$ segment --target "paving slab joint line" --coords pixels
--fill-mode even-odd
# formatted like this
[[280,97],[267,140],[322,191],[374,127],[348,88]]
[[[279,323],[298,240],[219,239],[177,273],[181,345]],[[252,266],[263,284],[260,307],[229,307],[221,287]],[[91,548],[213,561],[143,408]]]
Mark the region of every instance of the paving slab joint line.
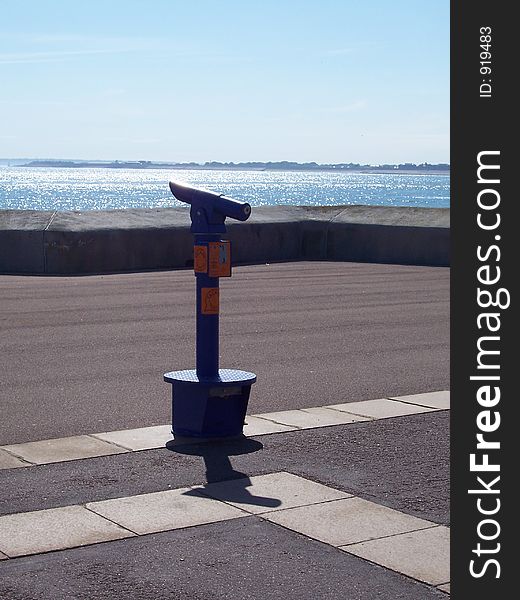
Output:
[[[408,574],[404,573],[393,568],[387,566],[380,563],[375,560],[349,553],[347,547],[354,544],[350,544],[347,546],[341,546],[336,548],[369,563],[398,574],[403,577],[407,578],[418,583],[440,591],[450,596],[450,593],[446,591],[439,588],[439,586],[446,585],[451,582],[449,582],[442,584],[432,584]],[[395,536],[385,536],[372,540],[366,540],[369,541],[375,541],[386,538]],[[416,531],[421,531],[425,529],[423,529]],[[424,528],[427,529],[433,529],[431,528]],[[401,534],[394,534],[397,535],[403,535]]]
[[[200,488],[200,486],[205,484],[196,484],[192,486],[189,486],[189,491],[193,490],[210,499],[214,501],[219,502],[226,505],[236,509],[242,512],[247,516],[259,516],[231,503],[231,501],[222,500],[211,495],[207,493],[205,488]],[[230,480],[222,480],[223,482],[228,481],[238,481],[235,479]],[[196,525],[194,526],[188,526],[191,527],[198,527],[201,525]],[[264,475],[270,474],[269,472]]]
[[[26,463],[27,466],[38,466],[38,463],[36,463],[32,462],[25,458],[19,455],[15,452],[10,449],[8,449],[4,446],[1,446],[1,450],[14,457],[21,461],[21,462]],[[14,444],[17,445],[19,444]]]
[[[233,504],[233,501],[220,499],[205,493],[205,490],[194,487],[196,490],[207,497],[238,509],[244,512],[249,516],[255,516],[269,522],[263,515],[270,514],[281,511],[290,510],[293,508],[304,508],[310,506],[316,506],[330,503],[337,502],[338,498],[330,499],[294,507],[271,508],[262,512],[250,512]],[[349,492],[343,492],[351,497],[342,498],[346,500],[351,498],[355,498],[357,497]],[[435,524],[431,527],[420,528],[422,529],[429,529],[440,525]],[[332,486],[326,486],[339,492],[343,491],[336,488],[332,488]],[[233,480],[222,480],[225,481],[235,481]],[[287,529],[294,532],[295,531],[288,528]],[[384,537],[392,537],[390,536],[381,536]],[[315,539],[314,537],[309,539]]]
[[[396,573],[419,583],[436,589],[443,585],[447,585],[449,582],[433,586],[425,581],[417,579],[400,571],[396,571],[373,560],[348,552],[348,547],[359,544],[361,542],[354,542],[340,546],[336,546],[313,537],[310,535],[293,529],[286,525],[268,520],[264,515],[266,513],[261,513],[254,515],[263,521],[280,528],[303,537],[309,540],[316,541],[327,546],[346,553],[361,560]],[[437,523],[430,527],[426,527],[410,531],[404,533],[412,533],[418,531],[430,530],[442,526]],[[372,541],[390,538],[402,535],[402,533],[399,533],[370,539],[365,541]],[[316,504],[325,504],[331,502],[337,502],[336,499]],[[444,593],[448,594],[450,593],[440,589]],[[357,496],[352,496],[352,498],[357,498]]]
[[[342,411],[337,409],[333,407],[335,405],[324,405],[324,406],[299,409],[303,412],[313,415],[310,411],[314,408],[326,409],[327,411],[331,411],[345,415],[345,414],[350,415],[357,417],[361,416],[370,421],[379,419],[378,417],[374,417],[366,415],[362,415],[361,413],[351,413],[347,411]],[[327,427],[325,426],[317,426],[316,428]],[[350,404],[357,404],[354,402]],[[352,424],[350,423],[344,423],[347,424]]]
[[[260,414],[260,415],[255,414],[255,415],[246,415],[246,420],[248,416],[249,416],[261,419],[268,422],[274,423],[278,425],[284,425],[284,426],[293,428],[295,430],[302,430],[303,428],[296,425],[288,425],[285,423],[280,422],[270,418],[265,417]],[[277,433],[289,433],[286,431],[284,432],[274,432]],[[305,410],[303,409],[295,409],[298,410]],[[289,412],[287,411],[282,411],[285,412]],[[265,434],[261,434],[259,435],[263,435]]]
[[[360,416],[364,417],[367,421],[374,421],[379,420],[382,418],[368,415],[361,413],[355,413],[343,410],[340,410],[334,407],[334,405],[329,405],[331,406],[325,406],[321,407],[338,413],[350,415],[355,416]],[[354,401],[352,404],[356,404]],[[359,421],[360,423],[363,421]],[[301,409],[304,410],[306,409]]]
[[409,394],[402,396],[397,396],[387,397],[386,399],[394,402],[398,402],[409,405],[419,406],[430,409],[439,411],[442,410],[450,410],[450,405],[446,408],[441,407],[441,408],[433,406],[426,404],[421,404],[418,402],[413,402],[402,399],[408,397],[412,397],[425,396],[433,394],[448,394],[448,396],[451,396],[451,390],[447,390],[435,390],[428,392],[423,392],[415,394]]
[[[95,434],[89,433],[91,434],[83,434],[97,441],[102,441],[107,444],[111,445],[119,449],[124,450],[126,454],[127,453],[133,452],[133,450],[129,448],[116,443],[117,442],[108,441],[100,438]],[[82,460],[80,459],[70,459],[73,460]],[[65,462],[69,462],[67,461],[62,461]]]
[[432,411],[439,411],[450,410],[450,408],[442,408],[434,407],[417,403],[418,402],[409,402],[402,400],[397,399],[399,398],[393,397],[385,397],[385,399],[390,401],[393,402],[404,404],[411,406],[418,406],[424,408],[428,408]]
[[[122,529],[123,529],[131,533],[136,536],[140,536],[140,534],[121,524],[99,513],[87,507],[85,503],[80,506],[96,516],[101,518],[111,523],[116,525]],[[93,542],[95,543],[91,545],[93,545],[100,542]]]
[[[338,549],[358,558],[359,559],[387,570],[425,586],[427,586],[433,589],[438,589],[438,585],[434,585],[430,583],[425,582],[424,580],[418,579],[412,576],[384,565],[372,559],[370,559],[353,554],[349,553],[348,550],[342,550],[343,547],[338,547]],[[439,589],[439,591],[449,595],[449,593]],[[376,538],[379,539],[384,539],[382,538]],[[371,541],[376,541],[374,540],[368,540]],[[442,585],[447,585],[445,584],[439,584]]]
[[[363,542],[351,542],[337,547],[344,550],[348,552],[347,547],[351,546],[366,542],[375,540],[379,540],[391,538],[398,536],[403,535],[403,533],[413,533],[419,531],[424,531],[433,529],[444,526],[443,525],[429,521],[431,525],[410,530],[405,532],[389,534],[390,535],[384,535],[376,538],[372,538]],[[352,496],[356,498],[358,496]],[[402,510],[397,512],[403,512]],[[408,514],[407,512],[402,514]],[[443,583],[438,585],[444,585]],[[377,505],[378,503],[373,502]]]

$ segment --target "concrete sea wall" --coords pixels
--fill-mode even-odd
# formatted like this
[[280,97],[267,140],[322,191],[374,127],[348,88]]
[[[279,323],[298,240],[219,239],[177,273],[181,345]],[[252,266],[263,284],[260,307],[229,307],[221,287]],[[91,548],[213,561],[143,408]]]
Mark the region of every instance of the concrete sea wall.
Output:
[[[251,218],[246,223],[228,222],[228,237],[232,242],[233,264],[306,260],[350,261],[449,266],[450,209],[440,209],[364,206],[304,207],[277,206],[273,207],[254,207]],[[131,209],[108,211],[70,212],[21,211],[0,211],[0,272],[36,274],[87,274],[187,267],[192,264],[192,241],[188,208],[165,208],[161,209]]]

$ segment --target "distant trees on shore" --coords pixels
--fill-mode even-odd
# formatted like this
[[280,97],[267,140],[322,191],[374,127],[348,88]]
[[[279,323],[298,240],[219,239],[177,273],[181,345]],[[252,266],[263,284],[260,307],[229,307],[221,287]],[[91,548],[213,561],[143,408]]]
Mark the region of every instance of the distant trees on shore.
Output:
[[79,161],[57,160],[34,160],[21,165],[27,167],[97,168],[114,168],[155,169],[159,168],[168,169],[204,169],[227,170],[245,170],[318,171],[328,170],[336,171],[371,172],[412,172],[416,171],[423,172],[433,171],[438,172],[449,172],[451,166],[446,163],[433,164],[427,163],[411,163],[371,165],[365,164],[353,163],[319,164],[315,162],[300,163],[289,161],[265,162],[242,162],[238,163],[213,161],[202,163],[191,162],[181,163],[172,162],[132,161]]

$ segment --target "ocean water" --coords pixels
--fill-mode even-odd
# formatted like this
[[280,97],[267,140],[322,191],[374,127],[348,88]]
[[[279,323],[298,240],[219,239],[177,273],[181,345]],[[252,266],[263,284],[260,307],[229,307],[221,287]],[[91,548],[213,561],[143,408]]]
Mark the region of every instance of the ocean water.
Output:
[[186,170],[146,169],[11,167],[0,167],[0,209],[63,210],[103,210],[129,208],[173,207],[181,205],[170,193],[167,183],[170,179],[215,191],[237,199],[249,202],[252,206],[275,205],[369,205],[435,207],[449,207],[450,181],[449,175],[420,174],[375,174],[334,172]]

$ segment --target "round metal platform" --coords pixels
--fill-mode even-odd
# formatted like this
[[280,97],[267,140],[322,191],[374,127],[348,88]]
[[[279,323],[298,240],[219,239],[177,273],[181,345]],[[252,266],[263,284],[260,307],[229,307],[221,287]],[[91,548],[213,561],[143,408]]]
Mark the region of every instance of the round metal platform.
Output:
[[219,376],[212,378],[199,378],[195,369],[174,371],[164,374],[164,381],[169,383],[180,382],[188,384],[200,384],[213,386],[214,385],[222,387],[241,385],[251,385],[255,383],[257,379],[255,373],[232,369],[219,369]]

